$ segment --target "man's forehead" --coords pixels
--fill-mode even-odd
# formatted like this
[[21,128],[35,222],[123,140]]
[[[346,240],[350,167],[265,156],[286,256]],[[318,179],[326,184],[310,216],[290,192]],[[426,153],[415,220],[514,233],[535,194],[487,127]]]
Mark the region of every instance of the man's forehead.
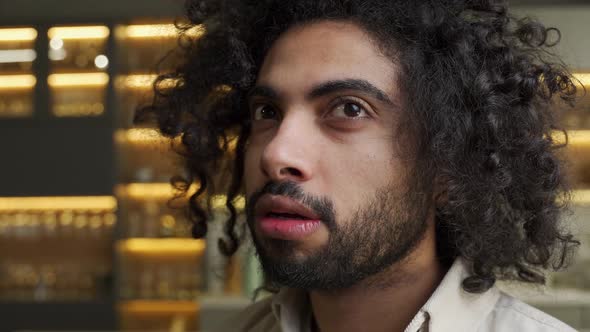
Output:
[[386,92],[390,96],[395,93],[396,73],[397,69],[392,59],[385,57],[363,29],[351,23],[343,22],[320,21],[294,28],[288,31],[276,41],[267,54],[258,76],[257,85],[271,87],[277,91],[286,94],[290,93],[307,94],[317,86],[331,82],[352,79],[368,82]]

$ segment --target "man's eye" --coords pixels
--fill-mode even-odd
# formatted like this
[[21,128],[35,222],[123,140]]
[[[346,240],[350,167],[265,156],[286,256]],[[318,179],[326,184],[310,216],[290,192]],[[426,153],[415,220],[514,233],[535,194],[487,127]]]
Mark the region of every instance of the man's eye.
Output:
[[352,118],[365,118],[369,117],[368,112],[363,107],[356,103],[352,102],[345,102],[335,107],[331,113],[331,116],[339,117]]
[[277,118],[278,114],[277,115],[278,112],[272,107],[268,105],[260,105],[255,108],[253,114],[253,119],[256,120],[271,120]]

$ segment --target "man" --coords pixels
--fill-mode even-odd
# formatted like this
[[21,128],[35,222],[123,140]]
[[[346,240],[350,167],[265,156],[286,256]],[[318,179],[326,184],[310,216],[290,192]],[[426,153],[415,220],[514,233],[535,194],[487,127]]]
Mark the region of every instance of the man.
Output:
[[[497,290],[495,280],[506,279],[543,284],[545,267],[561,268],[576,242],[558,224],[568,192],[552,136],[559,122],[550,100],[556,96],[571,102],[576,88],[568,72],[549,58],[545,45],[552,43],[550,31],[535,21],[515,21],[508,16],[503,1],[324,0],[294,1],[187,1],[188,16],[192,24],[202,24],[207,32],[197,41],[185,43],[186,61],[177,72],[160,79],[180,79],[175,88],[159,95],[152,106],[139,115],[155,114],[163,134],[182,137],[190,177],[184,182],[198,181],[201,189],[191,200],[195,237],[205,235],[207,215],[195,198],[221,190],[214,179],[223,157],[233,161],[226,190],[231,217],[226,226],[227,239],[220,244],[226,255],[235,252],[239,241],[233,199],[243,192],[247,198],[247,223],[265,274],[267,286],[278,293],[250,308],[225,331],[572,331],[570,327]],[[229,153],[232,139],[236,139],[235,151]]]

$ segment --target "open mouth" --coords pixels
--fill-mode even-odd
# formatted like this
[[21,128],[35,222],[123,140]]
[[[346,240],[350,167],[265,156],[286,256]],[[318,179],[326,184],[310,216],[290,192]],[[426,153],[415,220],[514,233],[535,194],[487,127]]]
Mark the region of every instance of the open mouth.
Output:
[[272,211],[265,214],[259,221],[258,225],[259,229],[263,235],[272,238],[286,240],[302,240],[314,233],[321,226],[321,221],[317,219],[312,219],[297,213]]
[[270,218],[273,218],[287,220],[310,220],[310,218],[298,214],[288,213],[271,212],[266,215],[266,216]]
[[264,195],[259,201],[256,206],[256,210],[255,212],[258,217],[267,218],[271,218],[281,220],[320,220],[319,216],[313,211],[311,209],[296,201],[287,197],[282,196]]
[[318,230],[321,226],[320,216],[313,211],[302,204],[289,198],[281,196],[266,195],[261,198],[256,206],[257,227],[263,236],[277,239],[298,241],[303,240]]

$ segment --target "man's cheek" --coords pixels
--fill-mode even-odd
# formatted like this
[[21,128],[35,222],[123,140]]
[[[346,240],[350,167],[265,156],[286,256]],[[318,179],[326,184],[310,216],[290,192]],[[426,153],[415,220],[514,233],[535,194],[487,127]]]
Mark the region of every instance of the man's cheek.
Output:
[[255,157],[252,152],[246,151],[244,161],[244,177],[243,182],[246,195],[248,197],[257,189],[255,184],[257,180],[260,176],[255,172],[258,168],[256,166]]

